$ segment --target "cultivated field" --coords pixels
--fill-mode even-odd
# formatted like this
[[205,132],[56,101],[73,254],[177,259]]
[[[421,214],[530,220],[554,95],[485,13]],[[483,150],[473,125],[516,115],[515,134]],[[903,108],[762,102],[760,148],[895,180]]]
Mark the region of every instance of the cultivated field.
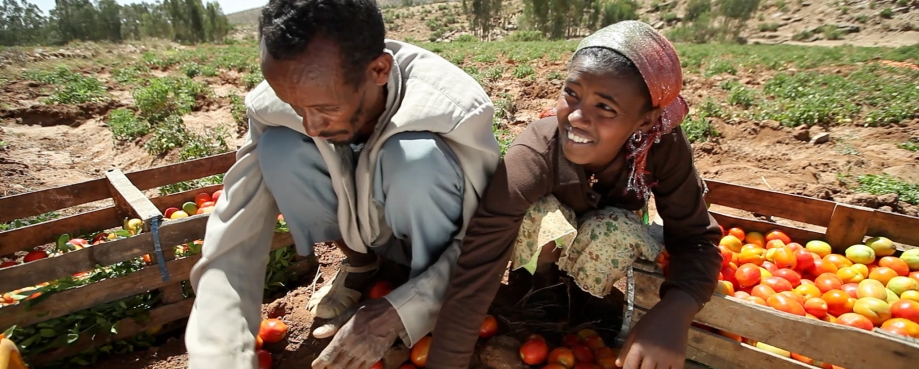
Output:
[[[696,164],[704,178],[863,206],[919,217],[919,44],[901,46],[913,33],[890,35],[893,47],[849,46],[676,44],[684,67],[684,93],[692,112],[683,124],[693,143]],[[0,198],[100,178],[111,167],[129,171],[214,155],[236,149],[246,138],[244,94],[261,81],[253,32],[243,30],[230,45],[182,46],[163,41],[111,45],[86,43],[57,47],[0,49],[0,57],[7,65],[0,68]],[[457,4],[433,4],[385,11],[394,26],[390,37],[414,41],[466,70],[484,86],[496,104],[495,133],[506,144],[544,109],[553,106],[576,41],[478,41],[460,31],[426,25],[419,15],[442,20],[457,12]],[[314,282],[312,273],[272,291],[264,306],[265,316],[282,316],[291,325],[289,341],[272,348],[277,368],[305,368],[324,344],[307,337],[313,318],[300,307],[336,268],[342,256],[324,246],[319,248],[319,278]],[[94,350],[69,362],[99,361],[95,366],[109,368],[175,368],[184,365],[183,325],[177,324],[158,338],[148,336],[109,346],[110,356]],[[56,318],[43,327],[29,327],[15,337],[26,355],[61,343],[54,340],[81,323],[79,330],[105,325],[129,315],[129,309],[112,304],[90,316]],[[0,224],[0,232],[112,204],[101,200],[91,204]],[[167,194],[220,183],[221,175],[145,191],[148,195]],[[291,262],[293,256],[289,249],[274,256],[272,263]],[[452,42],[429,42],[435,32],[450,33]],[[156,292],[131,300],[142,309]],[[0,257],[0,262],[23,258],[25,252]],[[884,37],[864,37],[861,45],[876,42]],[[87,323],[98,317],[108,319],[98,323]],[[781,224],[796,224],[782,219],[773,219]],[[465,22],[460,14],[454,24]]]

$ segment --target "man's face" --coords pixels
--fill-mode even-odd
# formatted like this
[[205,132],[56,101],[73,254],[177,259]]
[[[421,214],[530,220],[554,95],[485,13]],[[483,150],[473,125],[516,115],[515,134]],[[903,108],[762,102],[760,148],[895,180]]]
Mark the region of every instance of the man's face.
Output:
[[385,100],[382,87],[387,82],[392,61],[391,56],[385,53],[370,63],[365,72],[365,78],[356,86],[347,84],[338,45],[334,42],[318,36],[312,41],[302,55],[290,60],[276,60],[266,53],[263,57],[261,66],[264,77],[280,99],[289,104],[302,119],[302,123],[307,134],[312,137],[318,137],[336,144],[348,144],[365,137],[372,132],[377,119],[385,106]]

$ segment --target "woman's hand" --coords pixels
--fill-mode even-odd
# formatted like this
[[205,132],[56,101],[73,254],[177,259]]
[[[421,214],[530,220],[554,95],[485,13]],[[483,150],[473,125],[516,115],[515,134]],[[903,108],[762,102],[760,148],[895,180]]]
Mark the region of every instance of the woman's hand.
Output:
[[630,333],[616,361],[616,365],[625,369],[684,369],[688,332],[694,316],[698,309],[696,301],[688,294],[677,288],[668,292],[663,299],[650,310],[635,326]]

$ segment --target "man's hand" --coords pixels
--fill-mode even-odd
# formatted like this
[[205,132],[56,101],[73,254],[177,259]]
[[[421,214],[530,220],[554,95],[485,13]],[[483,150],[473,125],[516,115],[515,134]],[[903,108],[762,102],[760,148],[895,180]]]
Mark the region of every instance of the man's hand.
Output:
[[639,321],[630,333],[616,361],[616,365],[625,369],[684,369],[688,331],[698,307],[694,299],[686,293],[680,290],[672,290]]
[[322,339],[335,335],[331,342],[312,363],[312,369],[364,369],[368,368],[381,359],[387,349],[391,347],[400,332],[405,329],[400,317],[393,306],[386,300],[381,298],[371,300],[362,305],[355,305],[328,323],[317,328],[313,332],[314,337]]

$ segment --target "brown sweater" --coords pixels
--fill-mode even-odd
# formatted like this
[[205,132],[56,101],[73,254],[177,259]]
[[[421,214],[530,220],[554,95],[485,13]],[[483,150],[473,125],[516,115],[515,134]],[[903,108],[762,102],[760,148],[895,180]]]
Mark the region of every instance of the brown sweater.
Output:
[[[512,144],[497,169],[470,223],[438,317],[426,368],[467,368],[478,336],[478,331],[503,277],[524,214],[535,201],[550,194],[569,207],[579,216],[590,210],[605,207],[617,207],[636,211],[644,206],[644,200],[631,192],[624,194],[628,174],[624,166],[611,178],[600,178],[601,183],[615,183],[609,190],[601,190],[600,183],[591,188],[582,166],[567,161],[559,144],[557,120],[554,116],[533,122]],[[651,176],[649,183],[658,182],[652,189],[658,212],[663,221],[665,246],[671,256],[670,276],[661,287],[660,296],[673,288],[682,289],[694,297],[700,306],[709,301],[715,288],[721,262],[720,253],[716,246],[721,236],[720,227],[707,211],[703,198],[703,183],[694,166],[691,147],[682,130],[678,127],[664,137],[649,152],[647,168]]]

